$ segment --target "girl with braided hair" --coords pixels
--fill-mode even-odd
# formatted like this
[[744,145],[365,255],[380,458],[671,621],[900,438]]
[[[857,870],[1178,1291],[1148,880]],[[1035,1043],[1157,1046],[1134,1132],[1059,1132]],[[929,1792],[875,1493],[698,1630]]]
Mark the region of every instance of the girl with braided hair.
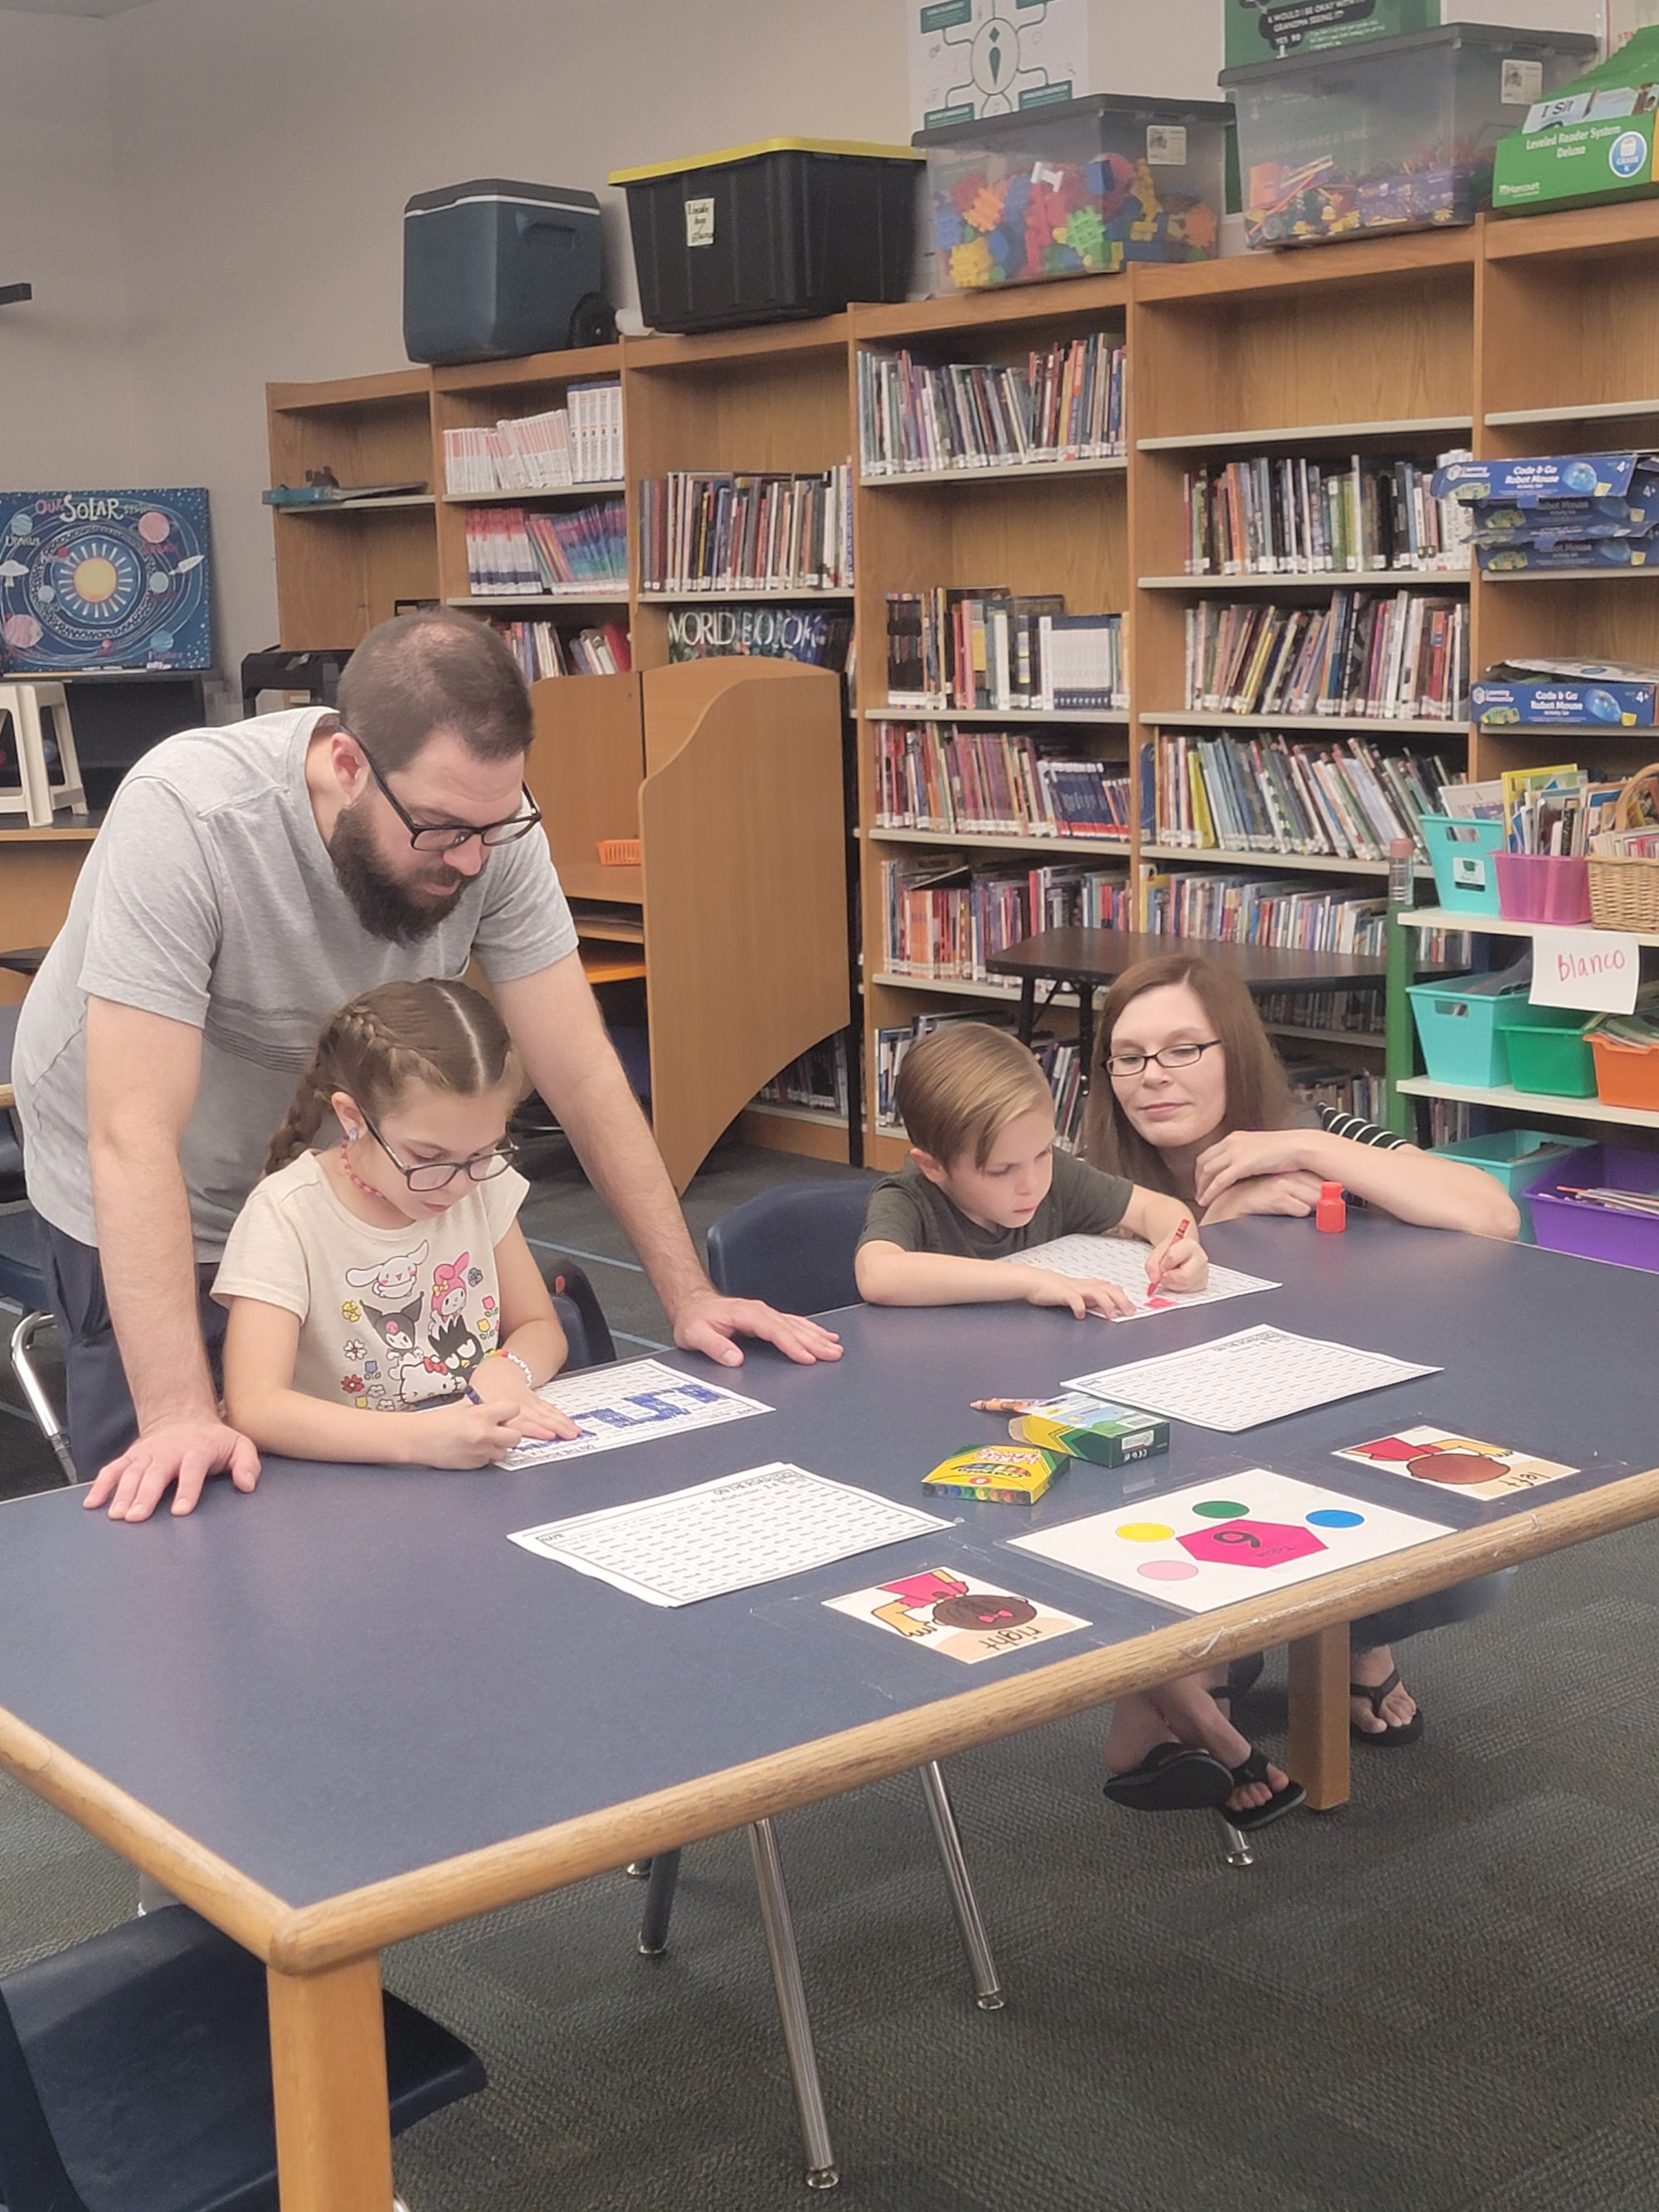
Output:
[[[263,1449],[303,1458],[473,1468],[501,1458],[523,1440],[574,1437],[575,1425],[537,1394],[566,1358],[565,1337],[515,1217],[528,1185],[513,1169],[506,1122],[524,1085],[505,1025],[489,1000],[461,982],[423,981],[386,983],[354,999],[331,1017],[270,1149],[264,1173],[233,1227],[212,1295],[230,1310],[223,1363],[228,1419]],[[329,1141],[311,1148],[327,1122]]]

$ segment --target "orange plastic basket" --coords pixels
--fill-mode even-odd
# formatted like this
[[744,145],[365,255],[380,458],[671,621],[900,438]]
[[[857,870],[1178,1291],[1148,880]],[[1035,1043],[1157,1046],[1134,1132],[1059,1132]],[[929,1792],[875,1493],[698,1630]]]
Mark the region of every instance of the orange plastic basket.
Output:
[[1641,1046],[1593,1033],[1589,1039],[1595,1063],[1596,1094],[1601,1101],[1613,1106],[1659,1110],[1659,1046]]
[[599,864],[605,866],[639,866],[642,862],[641,840],[635,839],[598,840],[597,849]]

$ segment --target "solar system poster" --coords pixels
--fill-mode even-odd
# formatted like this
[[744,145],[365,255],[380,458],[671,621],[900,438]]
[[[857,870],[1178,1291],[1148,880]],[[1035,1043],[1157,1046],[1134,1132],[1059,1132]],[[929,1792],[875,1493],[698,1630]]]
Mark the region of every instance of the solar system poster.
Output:
[[93,671],[202,670],[213,665],[207,491],[185,489],[0,493],[0,671],[45,676]]

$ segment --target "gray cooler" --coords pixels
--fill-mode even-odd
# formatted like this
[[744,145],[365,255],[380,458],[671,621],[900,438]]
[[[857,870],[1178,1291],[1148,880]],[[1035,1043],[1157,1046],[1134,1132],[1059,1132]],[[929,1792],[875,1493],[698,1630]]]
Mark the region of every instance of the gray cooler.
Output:
[[614,337],[614,319],[603,298],[599,205],[595,195],[582,190],[481,179],[415,195],[405,207],[404,326],[406,351],[412,361],[436,364],[483,361],[606,343]]

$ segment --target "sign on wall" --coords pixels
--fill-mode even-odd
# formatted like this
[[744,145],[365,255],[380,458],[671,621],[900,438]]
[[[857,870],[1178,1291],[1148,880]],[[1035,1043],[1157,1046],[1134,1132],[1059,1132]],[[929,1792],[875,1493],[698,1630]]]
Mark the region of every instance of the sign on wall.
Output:
[[907,0],[912,128],[933,127],[1072,99],[1089,89],[1087,0]]
[[0,493],[0,671],[44,675],[88,670],[206,669],[212,665],[207,491],[193,489]]

